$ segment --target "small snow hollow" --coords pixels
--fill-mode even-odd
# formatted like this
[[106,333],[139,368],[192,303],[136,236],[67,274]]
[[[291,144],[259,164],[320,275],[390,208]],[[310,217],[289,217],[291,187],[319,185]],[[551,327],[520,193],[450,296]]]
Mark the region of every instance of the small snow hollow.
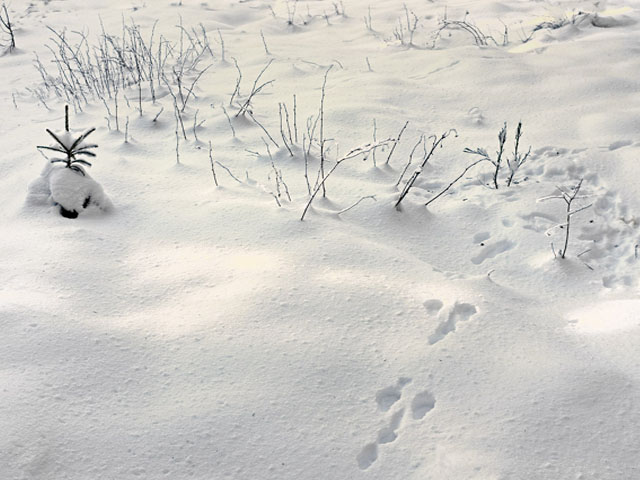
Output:
[[640,327],[640,300],[616,300],[614,301],[607,301],[572,311],[567,316],[570,323],[569,328],[577,333],[588,334],[595,334],[618,333]]

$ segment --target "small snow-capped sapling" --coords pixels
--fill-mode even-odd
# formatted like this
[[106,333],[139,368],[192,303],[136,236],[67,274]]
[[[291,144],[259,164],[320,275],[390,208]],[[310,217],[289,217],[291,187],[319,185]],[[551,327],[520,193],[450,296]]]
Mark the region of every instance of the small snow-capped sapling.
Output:
[[65,167],[73,170],[85,176],[85,171],[78,165],[91,166],[91,163],[85,160],[76,157],[83,155],[93,157],[97,156],[90,150],[99,147],[95,144],[87,144],[83,142],[89,135],[95,131],[95,128],[91,128],[76,138],[72,136],[69,130],[69,108],[67,104],[65,107],[65,132],[62,134],[56,134],[49,129],[46,129],[47,133],[58,143],[53,146],[39,146],[36,148],[49,150],[65,154],[66,158],[60,158],[52,159],[50,163],[65,163]]
[[105,210],[110,207],[111,203],[100,185],[87,174],[84,167],[90,167],[91,163],[78,157],[82,156],[95,157],[96,155],[91,150],[98,147],[94,144],[89,144],[84,141],[96,128],[92,128],[77,136],[71,133],[69,127],[69,113],[68,106],[65,106],[65,132],[57,134],[46,128],[47,133],[55,140],[55,144],[48,146],[38,146],[37,148],[56,152],[64,154],[64,158],[56,158],[50,159],[50,164],[63,163],[65,168],[49,166],[42,175],[45,188],[54,204],[59,206],[61,215],[68,218],[77,218],[79,213],[91,209]]

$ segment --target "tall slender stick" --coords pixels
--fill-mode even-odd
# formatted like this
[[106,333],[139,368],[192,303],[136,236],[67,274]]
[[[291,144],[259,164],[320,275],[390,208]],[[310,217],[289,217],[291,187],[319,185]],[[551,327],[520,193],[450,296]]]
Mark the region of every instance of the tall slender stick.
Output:
[[214,162],[212,154],[212,143],[213,142],[209,141],[209,156],[213,177],[216,187],[219,186],[214,166]]
[[295,93],[293,96],[293,117],[294,129],[295,143],[298,144],[298,138],[297,117],[297,101]]
[[409,121],[407,121],[402,128],[392,146],[386,161],[385,164],[388,165],[397,145],[400,141],[402,135],[407,127],[409,123]]
[[320,185],[322,186],[322,191],[323,197],[326,197],[326,189],[324,180],[325,176],[324,166],[325,160],[325,150],[324,127],[324,106],[325,94],[327,78],[329,73],[333,67],[332,64],[325,73],[321,93],[321,99],[319,117],[320,115],[320,139],[319,137],[320,145],[320,176],[323,180]]

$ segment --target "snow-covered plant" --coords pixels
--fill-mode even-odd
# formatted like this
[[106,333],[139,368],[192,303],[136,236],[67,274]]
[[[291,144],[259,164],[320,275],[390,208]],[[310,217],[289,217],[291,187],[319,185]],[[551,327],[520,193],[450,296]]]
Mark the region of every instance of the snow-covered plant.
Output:
[[425,144],[424,156],[420,165],[406,182],[394,206],[397,210],[405,197],[406,197],[418,178],[423,172],[427,164],[434,154],[437,147],[442,146],[442,142],[453,132],[457,138],[458,133],[455,129],[451,129],[438,137],[434,135],[429,138],[433,141],[428,151]]
[[507,181],[507,187],[510,186],[517,171],[528,159],[531,151],[531,146],[525,154],[519,152],[520,139],[522,135],[522,124],[521,120],[518,124],[515,137],[515,143],[513,157],[511,158],[507,158],[507,162],[509,170],[509,175]]
[[98,145],[85,143],[86,138],[95,131],[95,128],[91,128],[77,137],[71,134],[69,130],[69,122],[68,106],[65,107],[65,132],[61,134],[57,134],[46,128],[47,133],[57,142],[52,146],[39,146],[36,148],[49,150],[64,154],[66,158],[58,158],[50,159],[51,163],[64,163],[66,168],[76,171],[84,176],[85,174],[83,170],[79,165],[89,166],[93,165],[86,160],[76,157],[83,156],[95,157],[96,155],[91,150],[98,147]]
[[[569,245],[571,221],[572,216],[591,207],[592,204],[575,208],[572,206],[574,201],[585,197],[579,195],[584,179],[581,179],[575,186],[569,189],[565,187],[556,187],[559,193],[554,195],[547,196],[540,199],[537,201],[543,201],[551,199],[559,199],[564,201],[566,205],[566,219],[565,223],[557,225],[549,229],[546,233],[547,235],[551,235],[552,230],[556,228],[564,229],[565,235],[564,246],[559,252],[560,258],[564,259]],[[555,257],[555,249],[552,243],[552,247]]]
[[[507,136],[507,124],[506,121],[498,135],[499,147],[496,153],[496,157],[492,158],[484,148],[477,148],[474,150],[465,147],[464,152],[480,156],[482,160],[487,161],[492,164],[494,168],[493,175],[493,180],[494,188],[498,190],[498,175],[503,164],[502,162],[505,150],[505,144]],[[506,161],[509,171],[506,183],[507,187],[511,186],[514,177],[517,171],[529,158],[531,151],[531,146],[525,154],[520,151],[520,141],[522,134],[522,123],[521,120],[518,124],[515,135],[514,151],[511,157],[507,157]]]
[[478,148],[474,150],[467,148],[464,149],[464,153],[468,153],[481,156],[483,160],[486,160],[494,166],[493,179],[494,188],[497,190],[499,188],[498,183],[498,176],[500,169],[504,152],[504,146],[506,141],[507,129],[506,121],[498,135],[499,143],[499,147],[496,153],[496,157],[495,159],[490,156],[484,148]]
[[404,17],[406,25],[403,24],[403,16],[398,17],[398,24],[393,32],[394,37],[399,41],[401,45],[414,46],[413,42],[415,33],[419,25],[419,17],[414,12],[409,10],[406,5],[403,6],[404,10]]

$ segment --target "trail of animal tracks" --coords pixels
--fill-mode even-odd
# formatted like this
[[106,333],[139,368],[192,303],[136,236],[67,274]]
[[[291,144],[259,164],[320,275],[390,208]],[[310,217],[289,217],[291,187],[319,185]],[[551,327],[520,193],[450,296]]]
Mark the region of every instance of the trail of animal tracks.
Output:
[[[7,4],[15,26],[16,50],[1,56],[0,189],[0,478],[5,479],[444,479],[640,479],[636,448],[640,441],[640,368],[636,355],[640,337],[638,196],[640,141],[639,55],[640,11],[633,1],[433,1],[335,2],[320,0],[119,1],[37,0]],[[123,34],[154,41],[168,76],[105,94],[105,103],[90,92],[98,86],[74,71],[88,98],[71,101],[71,133],[97,127],[89,139],[99,145],[86,173],[103,187],[108,208],[88,207],[75,220],[61,217],[47,187],[48,162],[35,148],[50,140],[44,128],[62,131],[66,99],[51,47],[56,38],[49,26],[73,45],[99,47],[103,27],[117,47]],[[516,126],[522,120],[521,151],[531,153],[508,188],[504,169],[495,190],[488,161],[469,170],[437,201],[424,206],[477,158],[462,150],[481,148],[494,157],[501,127],[507,122],[506,154],[512,159]],[[395,138],[409,121],[388,162],[391,143],[340,164],[315,198],[303,222],[299,220],[318,177],[323,146],[327,173],[351,148]],[[565,239],[566,204],[561,197],[582,181],[580,196],[565,260],[558,258]],[[393,206],[433,140],[451,129],[456,129],[436,149],[398,210]],[[179,91],[170,65],[181,49],[198,51]],[[238,116],[257,76],[268,65],[259,83],[267,82]],[[484,34],[486,45],[457,23],[465,20]],[[33,64],[36,54],[49,74],[43,76]],[[121,74],[135,83],[137,72],[122,68]],[[318,116],[324,90],[322,133]]]

